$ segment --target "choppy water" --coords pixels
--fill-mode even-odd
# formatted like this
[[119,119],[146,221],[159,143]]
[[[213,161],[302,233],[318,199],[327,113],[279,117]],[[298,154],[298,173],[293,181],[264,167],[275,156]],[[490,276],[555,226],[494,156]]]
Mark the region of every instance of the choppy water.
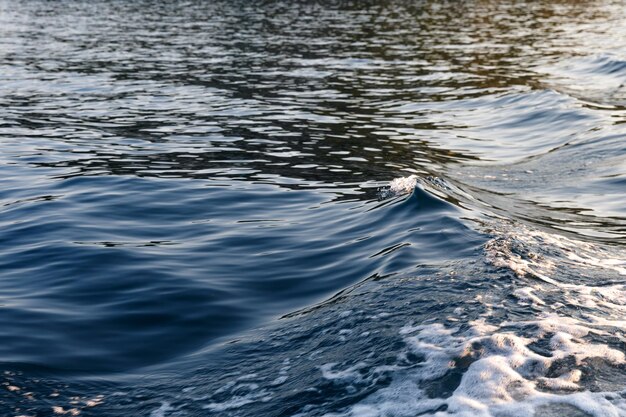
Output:
[[626,13],[622,1],[542,2],[321,1],[317,2],[204,1],[54,2],[27,0],[0,3],[0,416],[343,416],[626,417]]

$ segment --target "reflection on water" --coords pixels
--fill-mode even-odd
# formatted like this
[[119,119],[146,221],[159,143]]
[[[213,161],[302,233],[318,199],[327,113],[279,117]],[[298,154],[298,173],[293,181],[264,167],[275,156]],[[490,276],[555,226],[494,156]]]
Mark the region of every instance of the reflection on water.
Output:
[[[620,3],[589,5],[565,2],[534,4],[496,4],[488,2],[457,4],[384,2],[325,5],[302,3],[248,4],[181,2],[155,6],[149,3],[71,3],[60,5],[23,1],[19,7],[3,4],[2,89],[4,159],[26,166],[55,167],[56,177],[106,174],[170,177],[243,179],[289,187],[347,186],[352,189],[367,181],[387,180],[401,171],[441,175],[455,163],[465,164],[473,162],[508,163],[535,158],[543,165],[544,153],[574,142],[604,152],[604,140],[623,134],[620,92],[588,88],[588,73],[602,77],[601,86],[619,85],[626,71],[619,57],[574,59],[578,56],[594,56],[597,47],[610,39],[615,47],[624,45]],[[559,210],[564,204],[578,214],[569,218],[553,217],[572,224],[585,223],[594,211],[605,214],[593,201],[582,202],[565,187],[535,197],[519,196],[522,200]],[[590,90],[595,102],[606,103],[609,108],[588,106],[584,91]],[[613,238],[624,224],[613,218]],[[608,175],[623,175],[623,167],[616,166]],[[573,98],[559,90],[578,92]]]
[[[228,376],[217,375],[218,366],[240,375],[248,365],[259,373],[279,373],[300,346],[312,343],[306,354],[324,356],[330,364],[335,341],[311,343],[317,313],[325,320],[343,305],[376,318],[389,304],[398,309],[396,319],[383,329],[362,318],[350,323],[369,337],[379,331],[394,342],[373,341],[367,349],[390,352],[386,361],[407,370],[420,361],[388,359],[399,352],[397,329],[414,320],[436,319],[437,310],[464,321],[458,337],[486,310],[512,320],[544,310],[530,295],[548,291],[525,282],[532,290],[512,288],[536,304],[519,308],[505,301],[479,307],[467,300],[496,298],[507,291],[500,279],[514,287],[521,277],[484,267],[485,232],[501,229],[492,224],[497,219],[519,230],[542,230],[576,239],[578,245],[608,245],[617,253],[600,266],[621,268],[620,251],[626,241],[626,16],[622,2],[257,1],[0,1],[0,368],[73,380],[79,377],[128,378],[179,364],[188,371],[214,355],[197,377],[200,385],[228,384]],[[129,408],[144,416],[238,410],[237,403],[268,403],[269,389],[239,382],[213,396],[204,406],[155,399],[176,394],[165,386],[112,401],[111,415]],[[281,415],[325,415],[362,400],[394,379],[353,369],[362,373],[349,396],[336,387],[344,382],[318,385],[316,365],[299,365],[305,385],[317,387],[308,397],[288,397]],[[214,354],[244,330],[293,316],[300,327],[286,330],[278,326],[277,339],[282,341],[225,355]],[[394,193],[377,191],[392,178],[416,175],[420,186],[411,196],[381,199]],[[561,262],[577,250],[543,248],[506,254],[528,267],[544,249],[545,259]],[[37,412],[40,406],[21,394],[26,388],[0,395],[0,405]],[[426,389],[450,396],[467,367]],[[339,350],[333,363],[342,361],[355,346]],[[60,389],[36,391],[37,402]],[[469,316],[459,316],[453,309],[468,305]],[[484,339],[501,330],[476,330]],[[83,395],[68,388],[66,398]]]

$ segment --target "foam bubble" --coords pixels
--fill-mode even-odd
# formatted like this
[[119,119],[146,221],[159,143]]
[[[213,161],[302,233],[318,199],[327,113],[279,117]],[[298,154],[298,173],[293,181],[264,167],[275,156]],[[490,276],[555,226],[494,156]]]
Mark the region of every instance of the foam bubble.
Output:
[[409,193],[413,191],[417,184],[417,175],[409,175],[411,176],[397,178],[391,181],[389,186],[391,191],[398,194],[403,193]]
[[542,305],[546,305],[540,298],[533,294],[534,288],[530,287],[524,287],[522,288],[516,289],[513,293],[514,296],[521,300],[529,302],[533,304]]
[[[531,337],[523,337],[508,330],[511,323],[504,323],[500,326],[489,325],[482,320],[472,322],[469,330],[463,331],[437,323],[420,326],[406,326],[400,330],[410,350],[424,358],[424,362],[412,374],[399,374],[391,385],[341,414],[331,414],[327,416],[412,416],[432,409],[432,415],[439,417],[452,416],[458,417],[533,416],[540,408],[550,406],[554,408],[564,404],[595,417],[622,416],[626,413],[626,407],[621,397],[615,396],[613,401],[605,393],[577,392],[563,395],[563,391],[582,391],[579,382],[583,373],[583,369],[570,369],[558,375],[549,375],[557,362],[573,356],[575,365],[582,367],[584,358],[597,357],[616,365],[625,363],[624,354],[607,346],[590,343],[579,338],[589,334],[592,330],[566,317],[560,325],[558,317],[547,317],[531,323],[520,323],[518,327],[536,326]],[[458,386],[448,399],[433,399],[426,396],[422,387],[459,367],[463,362],[470,362]],[[535,352],[529,347],[553,331],[559,331],[549,338],[550,356],[545,356]]]
[[358,371],[366,366],[366,363],[361,362],[347,369],[343,370],[335,370],[336,363],[330,363],[322,365],[320,368],[323,377],[328,380],[339,381],[352,381],[357,382],[361,380],[361,375]]
[[391,181],[387,187],[379,190],[379,197],[384,199],[399,195],[412,193],[416,186],[417,186],[418,178],[416,175],[411,175],[407,177],[402,177],[396,178]]
[[[540,311],[535,319],[526,320],[507,315],[516,319],[498,320],[508,308],[503,302],[488,294],[476,298],[490,308],[482,318],[465,323],[450,319],[448,323],[408,324],[398,330],[409,353],[422,359],[418,366],[396,370],[390,384],[340,413],[333,413],[326,416],[412,417],[418,415],[441,417],[529,417],[539,416],[626,417],[626,391],[601,392],[593,381],[598,378],[612,379],[626,368],[626,355],[611,340],[624,340],[626,285],[612,280],[608,285],[571,282],[563,282],[561,269],[566,266],[579,273],[588,269],[595,272],[624,274],[621,253],[587,243],[517,227],[515,231],[497,234],[485,247],[486,261],[492,265],[512,270],[511,293],[520,305],[533,305],[533,311]],[[427,392],[429,388],[460,374],[461,378],[447,398],[434,398],[442,391]],[[362,365],[357,365],[339,372],[333,363],[331,378],[363,378]],[[562,309],[564,304],[552,302],[559,297],[570,306],[587,306],[585,310]],[[618,387],[618,382],[602,386]],[[463,312],[457,307],[455,314]]]

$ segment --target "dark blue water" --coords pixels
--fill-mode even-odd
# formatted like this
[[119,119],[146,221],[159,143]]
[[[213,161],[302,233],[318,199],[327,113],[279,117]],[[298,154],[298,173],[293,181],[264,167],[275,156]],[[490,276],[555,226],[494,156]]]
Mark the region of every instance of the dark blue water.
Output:
[[280,2],[242,1],[0,1],[0,416],[247,416],[626,417],[626,17],[622,2],[447,3],[426,1]]

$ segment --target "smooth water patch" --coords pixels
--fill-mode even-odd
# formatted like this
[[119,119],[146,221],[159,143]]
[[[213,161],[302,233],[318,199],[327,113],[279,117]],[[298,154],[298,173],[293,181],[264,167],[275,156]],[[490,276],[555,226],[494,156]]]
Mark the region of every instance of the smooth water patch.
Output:
[[[213,184],[102,177],[79,177],[44,188],[57,196],[49,199],[34,198],[40,191],[31,188],[27,199],[19,189],[23,203],[10,205],[3,214],[4,231],[0,244],[2,251],[4,319],[1,332],[13,342],[0,348],[3,357],[15,367],[36,367],[49,371],[86,373],[122,371],[155,364],[201,348],[216,339],[327,296],[349,285],[375,275],[388,276],[412,269],[418,264],[437,262],[444,247],[450,260],[467,253],[466,244],[478,238],[456,218],[457,208],[436,204],[423,190],[407,199],[386,204],[356,201],[333,205],[331,193],[288,192],[269,185],[226,187]],[[141,217],[142,227],[128,226]],[[328,234],[315,235],[322,225]],[[15,221],[28,215],[30,222]]]

